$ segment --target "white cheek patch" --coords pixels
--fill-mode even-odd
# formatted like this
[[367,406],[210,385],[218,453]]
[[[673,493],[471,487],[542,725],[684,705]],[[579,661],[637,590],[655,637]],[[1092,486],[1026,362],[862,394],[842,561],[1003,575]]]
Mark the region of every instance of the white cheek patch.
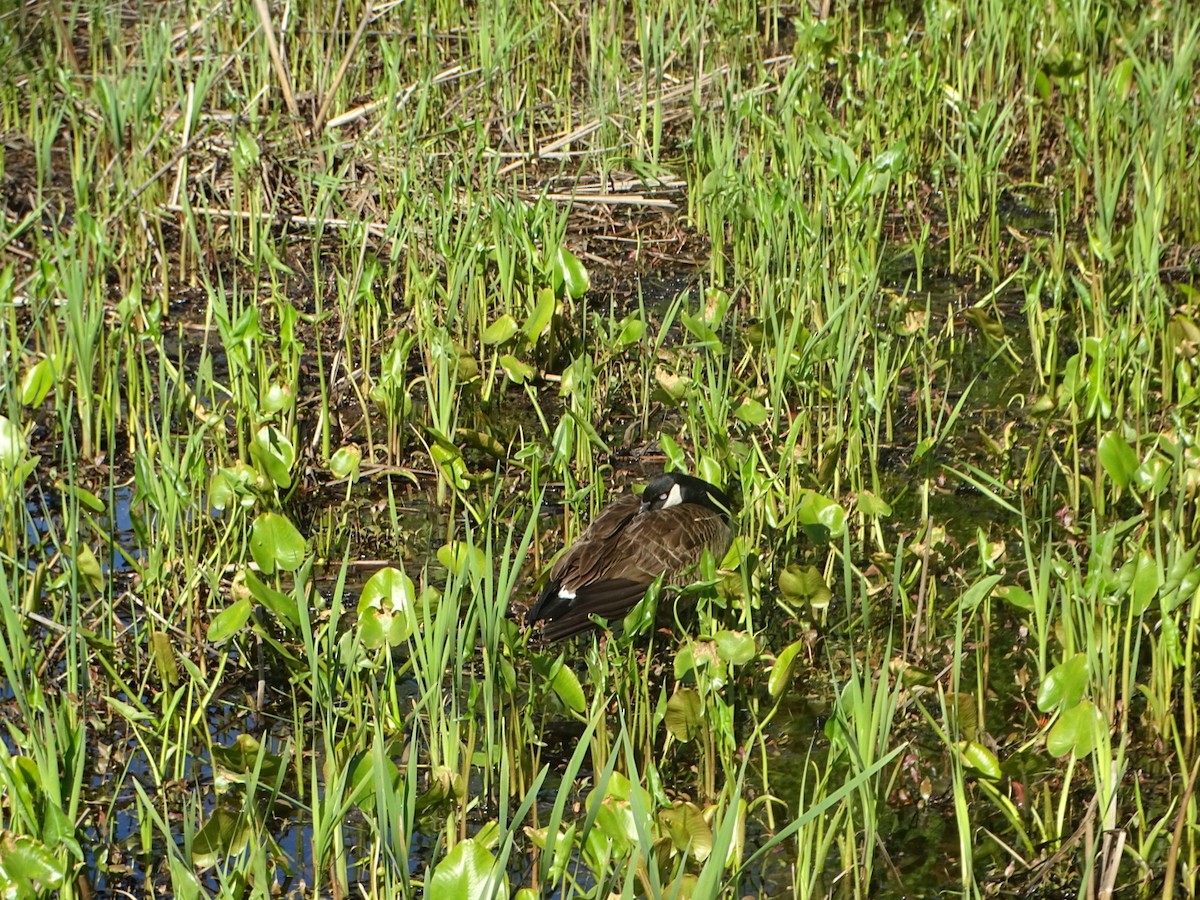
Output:
[[663,503],[661,508],[666,509],[675,506],[680,505],[683,501],[680,485],[674,484],[671,488],[666,499]]
[[560,589],[558,595],[559,599],[572,600],[576,599],[576,592],[568,589]]

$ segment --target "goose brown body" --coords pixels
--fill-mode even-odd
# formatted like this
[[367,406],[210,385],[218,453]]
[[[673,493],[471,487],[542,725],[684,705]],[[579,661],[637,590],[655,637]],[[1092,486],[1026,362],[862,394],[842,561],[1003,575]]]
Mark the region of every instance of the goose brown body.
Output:
[[527,623],[543,622],[542,634],[555,641],[593,628],[592,615],[612,621],[626,615],[660,574],[670,583],[697,565],[706,549],[718,560],[725,554],[731,540],[730,505],[727,497],[715,486],[691,476],[670,473],[652,480],[642,495],[626,494],[601,511],[584,533],[552,567],[545,589],[527,615]]

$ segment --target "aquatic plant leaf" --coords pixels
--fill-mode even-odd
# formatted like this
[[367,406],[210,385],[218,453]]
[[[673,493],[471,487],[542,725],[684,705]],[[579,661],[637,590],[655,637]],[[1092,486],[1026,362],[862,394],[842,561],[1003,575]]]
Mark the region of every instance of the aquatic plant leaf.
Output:
[[556,307],[556,300],[554,291],[549,288],[543,288],[538,293],[533,312],[524,325],[523,330],[530,342],[535,344],[550,327]]
[[329,468],[334,477],[341,479],[348,479],[353,482],[358,480],[362,456],[362,450],[356,445],[352,444],[341,447],[330,457]]
[[438,443],[434,443],[430,448],[431,456],[445,477],[449,479],[456,489],[463,490],[468,489],[470,482],[470,474],[462,455],[456,448]]
[[1036,607],[1035,600],[1029,592],[1015,584],[996,587],[995,594],[1001,599],[1017,609],[1027,612],[1033,612]]
[[295,629],[300,626],[300,618],[296,605],[296,600],[287,594],[270,587],[257,577],[252,570],[246,569],[241,574],[243,583],[254,599],[278,618]]
[[646,324],[642,319],[632,316],[626,316],[619,325],[620,329],[614,341],[613,349],[617,351],[624,350],[631,346],[640,342],[646,331]]
[[533,379],[538,371],[532,366],[522,361],[510,354],[503,354],[499,360],[500,366],[511,381],[517,384],[523,384]]
[[965,611],[974,611],[983,600],[990,596],[993,590],[1001,580],[1003,576],[995,574],[985,578],[971,586],[960,598],[959,605]]
[[211,619],[206,632],[206,639],[213,644],[219,644],[244,628],[250,617],[253,610],[253,605],[250,598],[246,597],[236,601],[217,614]]
[[277,486],[285,490],[290,488],[292,481],[290,473],[296,459],[295,449],[291,441],[278,428],[268,424],[259,429],[250,447],[251,458],[258,464],[261,471]]
[[502,344],[508,341],[520,331],[520,327],[514,318],[508,314],[504,314],[486,328],[481,336],[482,343],[488,346]]
[[679,743],[688,743],[701,733],[703,706],[702,700],[698,692],[690,687],[676,690],[668,701],[664,722],[668,731]]
[[1047,751],[1056,758],[1070,753],[1077,758],[1087,756],[1095,748],[1102,730],[1107,726],[1100,711],[1090,700],[1085,700],[1063,711],[1047,736]]
[[1049,712],[1057,708],[1073,707],[1080,701],[1087,687],[1090,674],[1090,664],[1086,653],[1077,653],[1068,659],[1057,665],[1048,672],[1038,692],[1037,705],[1042,712]]
[[27,450],[25,438],[20,428],[5,416],[0,415],[0,468],[11,472],[23,459]]
[[1002,776],[1001,768],[997,757],[983,745],[975,741],[960,741],[955,747],[961,762],[973,775],[992,781],[998,781]]
[[892,508],[886,501],[877,495],[867,490],[861,490],[857,496],[857,507],[863,514],[875,517],[886,518],[892,514]]
[[741,405],[734,410],[734,416],[745,423],[756,426],[765,423],[770,417],[770,411],[761,403],[752,399],[745,399]]
[[724,350],[722,343],[715,332],[702,317],[690,315],[689,313],[681,311],[679,316],[680,320],[695,339],[695,346],[709,350],[715,353],[720,353]]
[[44,844],[29,835],[18,835],[6,829],[0,836],[0,886],[4,886],[4,895],[22,898],[44,897],[47,891],[59,889],[64,883],[67,864],[59,860],[57,851],[52,851]]
[[461,541],[455,541],[444,545],[437,550],[436,555],[439,562],[457,576],[461,578],[473,575],[477,578],[482,577],[482,573],[487,571],[487,557],[484,550],[467,542]]
[[1097,448],[1097,454],[1105,471],[1116,484],[1123,489],[1128,487],[1138,466],[1139,461],[1135,452],[1118,432],[1110,431],[1100,438]]
[[151,651],[161,683],[168,687],[175,687],[179,681],[179,674],[174,653],[174,646],[170,636],[161,630],[154,630],[151,635]]
[[585,266],[573,253],[564,247],[558,246],[553,256],[550,277],[556,294],[564,293],[573,300],[583,296],[590,287],[590,276]]
[[26,406],[35,408],[40,406],[55,383],[55,374],[53,360],[47,357],[42,359],[28,370],[22,380],[20,388],[21,403]]
[[832,592],[826,583],[821,572],[814,565],[804,567],[792,562],[778,575],[778,587],[785,598],[795,603],[808,603],[815,608],[826,608],[832,598]]
[[506,875],[498,869],[494,856],[483,845],[471,837],[458,843],[437,865],[426,886],[425,896],[430,900],[462,900],[466,898],[492,898],[496,900],[506,900],[509,896],[509,887]]
[[105,504],[93,493],[81,487],[59,480],[55,482],[55,487],[64,494],[75,498],[83,506],[94,513],[101,514],[105,512]]
[[703,812],[696,804],[686,801],[677,801],[669,808],[659,811],[658,822],[677,851],[687,852],[698,862],[703,862],[711,855],[713,844],[713,834]]
[[772,698],[778,699],[790,685],[794,670],[796,661],[800,652],[806,645],[804,640],[796,640],[783,649],[776,658],[768,676],[768,692]]
[[551,688],[566,708],[570,709],[572,713],[582,713],[587,707],[587,698],[583,696],[583,687],[574,669],[564,663],[561,657],[552,668],[550,683]]
[[385,567],[376,572],[365,584],[359,598],[357,609],[359,626],[363,641],[368,647],[377,648],[384,645],[395,646],[408,639],[416,629],[415,587],[411,579],[402,571],[393,567]]
[[260,401],[262,410],[269,414],[274,414],[291,408],[294,401],[294,391],[290,385],[273,381]]
[[75,570],[84,583],[94,591],[98,592],[104,587],[104,575],[99,562],[95,554],[87,544],[80,544],[76,547],[74,560]]
[[252,509],[256,503],[255,489],[260,487],[266,489],[266,483],[251,466],[240,462],[231,467],[221,467],[215,471],[210,481],[208,493],[208,503],[211,508],[222,511],[230,507],[235,501],[244,509]]
[[736,666],[743,665],[755,657],[758,650],[753,636],[744,631],[721,630],[713,637],[721,660],[731,665]]
[[238,854],[247,846],[251,833],[251,822],[237,810],[218,804],[208,820],[195,835],[192,844],[192,862],[195,866],[204,867],[215,865],[223,858]]
[[252,558],[264,574],[271,575],[278,569],[294,572],[303,562],[306,550],[306,541],[291,522],[282,515],[270,511],[259,515],[252,524],[249,545]]
[[1132,614],[1138,616],[1144,614],[1158,593],[1162,580],[1158,565],[1152,553],[1147,550],[1142,550],[1122,566],[1120,574],[1123,582],[1127,582]]
[[808,490],[802,492],[796,512],[797,517],[806,534],[814,541],[823,542],[843,536],[845,525],[845,512],[835,501],[814,491]]

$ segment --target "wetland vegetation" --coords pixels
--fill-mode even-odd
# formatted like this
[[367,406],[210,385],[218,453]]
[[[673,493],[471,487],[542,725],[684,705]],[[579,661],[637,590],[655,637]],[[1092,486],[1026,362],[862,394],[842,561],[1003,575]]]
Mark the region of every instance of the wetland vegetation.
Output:
[[[390,0],[6,1],[0,3],[0,384],[0,888],[6,897],[653,897],[1194,896],[1200,887],[1198,696],[1200,351],[1196,285],[1200,246],[1200,5],[1112,1],[840,4]],[[616,495],[664,470],[692,472],[735,496],[736,539],[682,591],[653,591],[616,631],[547,644],[521,622],[556,554]]]

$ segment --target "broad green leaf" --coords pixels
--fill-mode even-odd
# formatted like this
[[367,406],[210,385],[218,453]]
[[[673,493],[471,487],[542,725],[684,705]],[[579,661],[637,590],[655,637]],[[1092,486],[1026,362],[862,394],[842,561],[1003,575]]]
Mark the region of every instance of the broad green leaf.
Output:
[[1002,773],[999,761],[995,755],[983,745],[975,741],[961,741],[955,746],[964,767],[977,776],[992,781],[997,781],[1002,777]]
[[802,527],[811,540],[822,543],[843,536],[845,525],[845,512],[835,501],[814,491],[809,490],[802,492],[796,512],[797,517]]
[[1002,576],[998,574],[994,574],[975,583],[963,594],[959,600],[960,607],[966,611],[974,611],[982,601],[988,597],[1001,580]]
[[555,251],[552,261],[551,282],[557,294],[561,286],[561,292],[572,299],[577,299],[583,296],[590,287],[590,279],[587,269],[577,257],[567,249],[560,245]]
[[778,699],[789,688],[792,678],[796,661],[800,652],[806,645],[805,640],[797,640],[785,647],[778,655],[768,677],[768,691],[771,697]]
[[486,345],[493,345],[505,343],[520,331],[520,327],[514,318],[508,314],[503,314],[494,322],[485,329],[481,337],[482,343]]
[[499,363],[505,374],[511,381],[517,384],[523,384],[533,379],[538,371],[532,366],[522,361],[510,354],[504,354],[499,359]]
[[667,731],[680,743],[688,743],[701,733],[703,705],[699,692],[691,688],[678,688],[668,701],[665,717]]
[[741,405],[734,410],[734,416],[741,421],[754,426],[761,425],[770,419],[770,412],[763,404],[756,400],[746,398]]
[[251,527],[250,542],[251,556],[264,574],[273,574],[277,568],[286,571],[294,571],[302,564],[306,550],[306,542],[292,523],[281,515],[271,512],[259,514]]
[[28,407],[35,407],[40,406],[55,383],[55,372],[52,360],[48,357],[42,359],[28,370],[22,380],[20,390],[21,403]]
[[5,416],[0,415],[0,470],[11,472],[25,457],[27,450],[25,438],[20,428]]
[[753,636],[745,632],[740,631],[720,630],[714,637],[720,658],[731,665],[740,666],[753,659],[757,652],[757,648]]
[[354,483],[358,480],[362,456],[361,448],[356,445],[352,444],[340,447],[330,458],[329,469],[336,479],[348,479]]
[[670,808],[659,811],[658,818],[660,824],[666,832],[676,850],[689,853],[697,862],[703,862],[711,855],[713,844],[713,834],[703,812],[696,804],[685,801],[677,801]]
[[247,596],[231,604],[211,618],[206,634],[207,641],[212,644],[219,644],[243,629],[250,618],[253,608],[252,602]]
[[1086,690],[1090,674],[1090,665],[1086,653],[1077,653],[1068,659],[1057,665],[1048,672],[1038,692],[1037,705],[1042,712],[1050,712],[1057,708],[1073,707],[1079,702]]
[[291,471],[296,459],[295,449],[290,440],[278,429],[268,424],[259,429],[250,448],[251,456],[257,464],[259,468],[276,486],[285,490],[290,488],[292,482]]
[[523,330],[531,343],[536,343],[550,327],[556,307],[555,292],[550,288],[544,288],[539,291],[533,312],[525,324]]
[[1006,585],[995,588],[995,595],[1017,609],[1027,612],[1033,612],[1036,606],[1034,598],[1024,589],[1015,585]]
[[1079,703],[1063,711],[1047,736],[1047,750],[1052,756],[1059,757],[1070,753],[1077,758],[1087,756],[1095,747],[1106,724],[1100,710],[1089,700],[1084,700]]
[[826,583],[820,570],[815,566],[802,566],[792,562],[779,574],[778,581],[780,591],[787,600],[798,603],[805,603],[818,610],[827,608],[832,598],[832,592]]
[[465,900],[469,898],[489,898],[493,900],[507,900],[509,893],[507,878],[499,869],[493,856],[484,846],[473,839],[468,838],[457,843],[435,868],[425,887],[424,896],[429,900]]
[[368,647],[395,646],[408,639],[416,629],[417,621],[415,604],[416,592],[412,580],[403,572],[393,567],[385,567],[374,574],[364,586],[357,607],[360,632],[364,642]]
[[1097,449],[1099,459],[1105,471],[1114,482],[1123,489],[1128,487],[1138,467],[1139,462],[1135,452],[1118,432],[1110,431],[1100,438]]

